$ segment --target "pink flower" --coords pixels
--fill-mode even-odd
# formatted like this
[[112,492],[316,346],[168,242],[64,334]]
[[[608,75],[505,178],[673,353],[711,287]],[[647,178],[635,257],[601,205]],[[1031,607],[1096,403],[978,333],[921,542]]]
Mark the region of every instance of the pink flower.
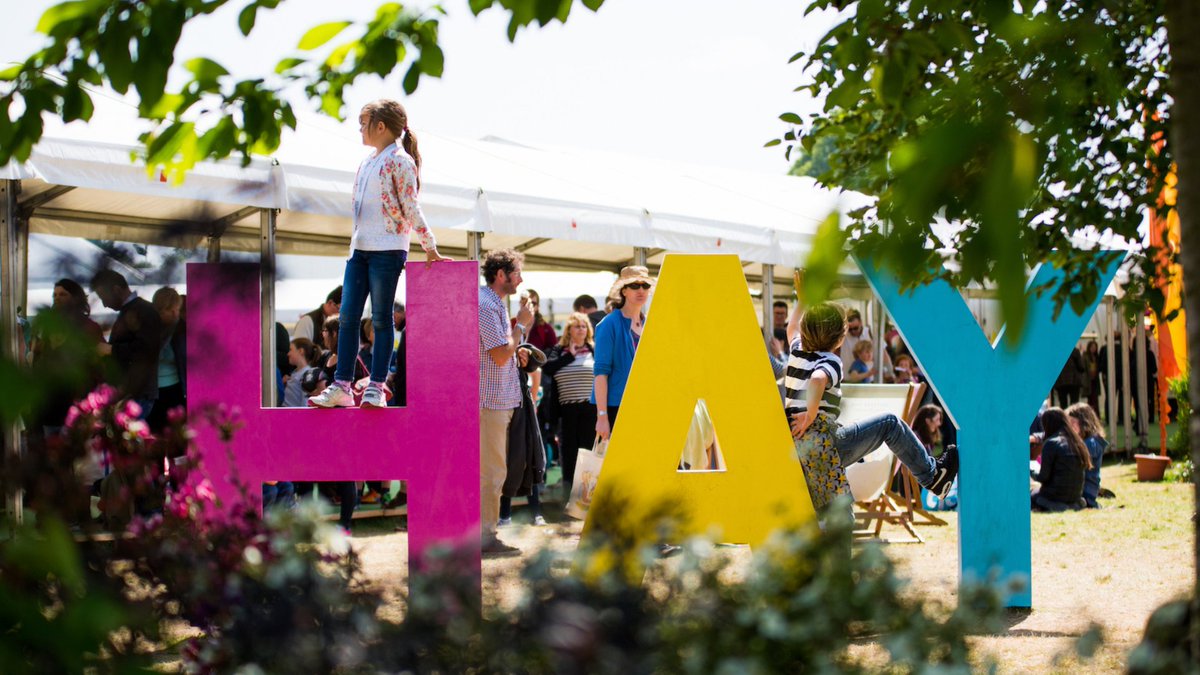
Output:
[[204,479],[197,484],[195,488],[196,497],[200,500],[210,502],[215,501],[216,495],[212,485],[208,479]]
[[124,412],[127,417],[136,419],[141,417],[142,409],[140,405],[131,399],[126,401],[124,408]]

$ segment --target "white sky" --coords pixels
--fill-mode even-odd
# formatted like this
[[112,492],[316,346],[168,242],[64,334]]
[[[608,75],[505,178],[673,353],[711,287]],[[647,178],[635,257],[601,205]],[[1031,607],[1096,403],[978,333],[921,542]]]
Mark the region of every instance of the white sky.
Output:
[[[595,15],[577,2],[567,23],[524,29],[513,44],[506,39],[506,15],[494,8],[475,18],[464,0],[447,0],[439,37],[447,59],[443,79],[423,78],[416,95],[405,98],[399,84],[404,68],[387,81],[365,80],[348,92],[348,111],[378,97],[395,97],[406,103],[414,129],[467,138],[497,136],[528,144],[600,150],[771,173],[783,173],[789,168],[781,149],[762,146],[787,128],[777,117],[784,112],[804,112],[811,102],[793,90],[800,81],[800,65],[786,63],[794,52],[811,48],[832,23],[829,17],[802,14],[807,3],[781,0],[608,0]],[[221,13],[194,21],[186,30],[175,63],[200,55],[212,57],[239,77],[269,76],[308,28],[327,21],[370,18],[379,1],[286,0],[278,10],[260,12],[256,30],[246,39],[236,29],[236,16],[245,2],[234,0]],[[0,23],[0,63],[23,59],[44,43],[34,27],[52,0],[4,0],[4,21]],[[610,281],[590,275],[528,273],[529,286],[562,291],[542,295],[566,298],[587,291],[602,297]],[[302,257],[302,275],[333,287],[340,275],[341,260]],[[286,304],[306,308],[311,302],[281,298],[281,317]],[[293,102],[299,110],[315,111],[316,105],[296,97]],[[565,279],[582,287],[561,288]]]
[[[513,45],[505,39],[506,16],[495,8],[473,18],[464,0],[448,1],[440,37],[446,56],[446,73],[441,80],[424,78],[416,95],[404,99],[398,83],[403,71],[386,81],[363,81],[347,96],[351,111],[372,98],[391,96],[405,101],[414,129],[470,138],[494,135],[525,143],[594,149],[773,173],[787,171],[781,148],[764,149],[762,144],[786,130],[777,115],[787,111],[804,112],[811,103],[792,89],[801,81],[799,64],[786,64],[793,52],[812,47],[832,22],[827,16],[802,17],[805,3],[780,0],[608,0],[596,15],[577,3],[567,24],[523,30]],[[243,3],[234,1],[229,10],[195,21],[185,33],[177,63],[201,54],[213,58],[241,77],[270,74],[277,59],[287,55],[307,28],[326,21],[370,18],[377,1],[286,0],[277,11],[260,12],[258,26],[249,39],[242,39],[234,20]],[[48,0],[5,2],[5,19],[0,25],[0,61],[18,60],[41,45],[41,37],[33,31],[42,12],[53,3]],[[316,109],[306,102],[296,101],[298,109]]]

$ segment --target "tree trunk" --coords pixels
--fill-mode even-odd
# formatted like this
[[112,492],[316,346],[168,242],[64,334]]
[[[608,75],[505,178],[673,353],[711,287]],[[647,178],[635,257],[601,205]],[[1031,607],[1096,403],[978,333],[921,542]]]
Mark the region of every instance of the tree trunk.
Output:
[[[1200,364],[1200,132],[1200,47],[1200,3],[1193,0],[1167,0],[1168,41],[1172,62],[1170,92],[1174,99],[1171,117],[1170,141],[1177,166],[1178,188],[1177,208],[1180,219],[1181,245],[1180,259],[1184,280],[1184,306],[1187,314],[1186,329],[1190,369]],[[1193,596],[1191,635],[1193,654],[1200,654],[1200,531],[1196,531],[1194,542],[1194,558],[1196,581]],[[1200,415],[1193,415],[1190,428],[1192,465],[1200,467]],[[1190,388],[1189,397],[1194,410],[1200,403],[1200,386]],[[1200,506],[1200,474],[1194,474],[1195,504]]]

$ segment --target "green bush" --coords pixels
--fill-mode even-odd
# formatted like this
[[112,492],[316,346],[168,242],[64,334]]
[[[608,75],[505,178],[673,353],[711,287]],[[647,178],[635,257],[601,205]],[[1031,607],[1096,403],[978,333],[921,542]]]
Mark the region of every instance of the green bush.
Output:
[[1177,403],[1176,428],[1168,440],[1168,454],[1175,461],[1190,459],[1191,453],[1190,420],[1192,412],[1189,395],[1190,381],[1190,372],[1185,372],[1177,378],[1170,380],[1169,385],[1170,392],[1175,396]]
[[[1001,630],[1002,595],[994,585],[963,586],[955,608],[933,605],[907,587],[879,545],[852,546],[852,524],[846,502],[831,507],[825,526],[783,531],[755,550],[747,568],[734,570],[720,548],[698,539],[685,542],[683,555],[663,564],[647,541],[683,541],[671,532],[683,514],[667,503],[651,511],[653,517],[630,523],[628,501],[615,497],[593,507],[598,526],[571,557],[542,551],[523,569],[524,597],[513,609],[485,611],[479,604],[480,587],[451,550],[428,560],[412,576],[402,623],[380,619],[381,591],[364,583],[354,550],[311,510],[273,512],[263,519],[247,486],[223,504],[212,493],[187,427],[176,414],[169,432],[155,439],[111,389],[101,387],[70,410],[66,433],[30,453],[37,466],[11,466],[10,476],[57,475],[63,480],[36,482],[37,522],[0,541],[0,673],[83,672],[145,672],[150,652],[180,660],[186,672],[421,673],[706,673],[876,672],[875,654],[886,660],[886,673],[965,673],[973,670],[967,635]],[[76,543],[64,523],[76,521],[86,534],[93,525],[75,506],[87,500],[70,469],[78,457],[99,446],[108,449],[114,466],[128,476],[126,488],[112,495],[132,515],[113,543]],[[192,419],[232,434],[239,424],[235,411],[214,409]],[[161,513],[138,514],[151,492],[160,496]],[[161,456],[185,456],[164,481]],[[864,643],[878,647],[864,657]],[[189,636],[172,644],[167,636]]]
[[1190,456],[1182,459],[1173,460],[1172,464],[1167,470],[1164,476],[1165,482],[1178,483],[1191,483],[1194,478],[1195,469]]

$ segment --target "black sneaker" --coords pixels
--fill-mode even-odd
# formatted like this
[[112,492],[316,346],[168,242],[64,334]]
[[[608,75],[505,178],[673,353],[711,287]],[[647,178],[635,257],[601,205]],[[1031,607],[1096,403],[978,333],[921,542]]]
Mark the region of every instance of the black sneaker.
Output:
[[940,456],[935,459],[934,480],[926,488],[940,499],[945,498],[951,487],[958,473],[959,465],[959,453],[956,445],[948,445]]

